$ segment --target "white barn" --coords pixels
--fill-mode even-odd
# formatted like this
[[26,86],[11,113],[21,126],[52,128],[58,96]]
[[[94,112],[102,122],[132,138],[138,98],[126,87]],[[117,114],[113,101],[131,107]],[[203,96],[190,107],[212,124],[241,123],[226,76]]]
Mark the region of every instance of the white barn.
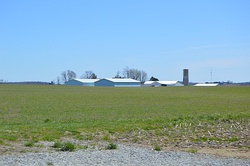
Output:
[[157,82],[161,84],[161,86],[184,86],[184,84],[183,84],[178,81],[159,81]]
[[208,87],[212,87],[220,85],[215,83],[214,83],[211,83],[207,84],[197,84],[193,86],[202,86],[205,87],[203,86]]
[[145,82],[144,82],[143,86],[152,87],[158,87],[162,85],[156,81],[147,81]]
[[158,87],[161,86],[183,86],[185,85],[178,81],[146,81],[144,84],[144,86]]

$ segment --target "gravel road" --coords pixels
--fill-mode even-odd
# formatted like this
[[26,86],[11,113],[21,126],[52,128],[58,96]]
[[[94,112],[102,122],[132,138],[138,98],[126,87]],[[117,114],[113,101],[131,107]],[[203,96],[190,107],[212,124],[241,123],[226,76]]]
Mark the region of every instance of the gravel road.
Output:
[[137,165],[141,166],[164,165],[164,166],[169,165],[173,166],[177,165],[179,166],[198,165],[211,166],[209,165],[222,166],[230,166],[228,165],[237,166],[245,166],[250,165],[250,160],[244,159],[231,158],[219,157],[213,155],[197,154],[183,152],[165,151],[157,151],[151,150],[147,148],[124,145],[118,145],[118,149],[114,150],[102,150],[94,149],[80,150],[73,152],[57,152],[29,153],[20,154],[12,155],[0,155],[0,165],[3,166],[45,166],[49,165],[60,166],[95,165],[107,165],[122,166],[126,165],[133,166]]

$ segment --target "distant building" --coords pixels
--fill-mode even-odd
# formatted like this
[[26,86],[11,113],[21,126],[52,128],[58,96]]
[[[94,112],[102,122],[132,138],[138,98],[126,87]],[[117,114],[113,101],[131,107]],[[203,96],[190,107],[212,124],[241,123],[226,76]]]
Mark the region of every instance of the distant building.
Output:
[[139,87],[141,86],[141,82],[133,79],[129,79],[117,78],[103,78],[105,79],[100,79],[100,80],[95,82],[95,86],[104,86],[119,87]]
[[193,86],[206,86],[207,87],[218,86],[220,84],[214,83],[210,83],[206,84],[196,84]]
[[144,82],[143,86],[152,87],[158,87],[162,85],[156,81],[147,81],[145,82]]
[[95,82],[100,80],[98,79],[73,79],[71,80],[70,80],[66,82],[65,81],[65,85],[76,86],[95,86]]
[[185,85],[178,81],[159,81],[157,82],[161,84],[161,86],[183,86]]
[[181,82],[177,81],[146,81],[144,84],[144,86],[158,87],[161,86],[184,86]]

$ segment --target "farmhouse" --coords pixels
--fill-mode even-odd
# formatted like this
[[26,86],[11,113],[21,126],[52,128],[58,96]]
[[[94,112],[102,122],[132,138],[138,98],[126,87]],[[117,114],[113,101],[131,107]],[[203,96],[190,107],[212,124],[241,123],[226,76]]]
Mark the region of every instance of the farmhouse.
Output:
[[95,82],[95,86],[104,86],[119,87],[139,87],[141,86],[141,82],[133,79],[129,79],[115,78],[103,78],[105,79],[100,79],[100,80]]
[[71,80],[70,80],[66,82],[65,81],[65,85],[78,86],[95,86],[95,82],[100,80],[98,79],[73,79]]
[[146,81],[144,84],[144,86],[150,86],[154,87],[165,86],[184,86],[181,82],[177,81]]

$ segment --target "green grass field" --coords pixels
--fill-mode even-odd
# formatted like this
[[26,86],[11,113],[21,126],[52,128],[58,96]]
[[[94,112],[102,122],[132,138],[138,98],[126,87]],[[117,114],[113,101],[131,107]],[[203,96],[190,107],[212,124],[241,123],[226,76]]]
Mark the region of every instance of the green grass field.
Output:
[[211,142],[215,145],[228,145],[236,147],[250,147],[249,143],[250,113],[250,87],[185,87],[131,88],[88,87],[22,85],[0,85],[0,145],[10,141],[29,140],[34,140],[38,141],[43,140],[55,141],[65,136],[65,132],[71,137],[77,139],[127,141],[135,143],[143,143],[156,144],[162,146],[167,146],[172,144],[185,146],[188,143],[197,144],[201,142],[207,145]]

